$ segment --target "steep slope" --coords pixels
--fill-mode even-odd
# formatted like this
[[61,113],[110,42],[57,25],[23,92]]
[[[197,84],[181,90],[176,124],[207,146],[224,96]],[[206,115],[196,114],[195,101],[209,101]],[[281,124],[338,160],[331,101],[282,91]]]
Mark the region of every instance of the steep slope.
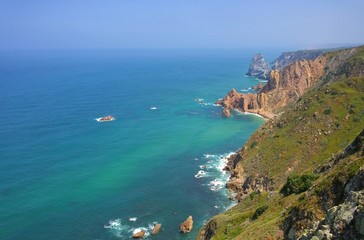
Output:
[[[361,168],[364,164],[363,140],[364,116],[364,79],[362,74],[364,69],[364,47],[325,54],[326,63],[323,67],[325,73],[316,79],[316,84],[293,103],[286,106],[280,115],[273,118],[264,124],[235,155],[231,157],[226,169],[231,171],[231,178],[227,186],[234,193],[239,203],[228,211],[212,218],[200,232],[198,239],[312,239],[363,239],[364,223],[363,216],[364,202],[362,180],[363,172]],[[295,194],[280,191],[283,186],[290,188]],[[283,84],[280,77],[277,85]],[[234,92],[230,97],[237,99]],[[298,186],[291,186],[292,182]]]

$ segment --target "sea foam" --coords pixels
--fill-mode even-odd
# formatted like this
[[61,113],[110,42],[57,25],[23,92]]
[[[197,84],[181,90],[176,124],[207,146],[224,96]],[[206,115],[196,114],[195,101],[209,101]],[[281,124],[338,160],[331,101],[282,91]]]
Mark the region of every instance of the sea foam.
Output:
[[203,165],[199,165],[200,170],[198,172],[195,176],[197,178],[205,178],[209,181],[208,182],[202,185],[207,185],[211,191],[218,191],[223,190],[229,178],[229,174],[224,170],[225,166],[227,165],[228,159],[234,152],[229,152],[231,153],[223,154],[204,154],[205,163]]
[[114,220],[110,220],[108,224],[109,225],[104,225],[104,228],[106,228],[110,230],[115,236],[120,238],[127,237],[130,230],[131,229],[130,226],[122,224],[122,223],[121,219],[116,219]]
[[133,228],[128,231],[133,233],[131,234],[133,235],[139,232],[144,231],[145,231],[145,233],[144,237],[146,237],[150,236],[150,234],[148,230],[148,228],[143,227],[139,227],[137,228]]
[[[129,225],[125,224],[123,224],[122,220],[118,218],[119,219],[110,220],[107,225],[104,225],[104,228],[109,229],[110,232],[117,237],[122,239],[127,238],[131,238],[131,236],[141,231],[145,231],[146,232],[144,237],[146,237],[150,236],[150,232],[152,231],[155,222],[152,223],[154,224],[148,224],[147,228],[143,226],[133,227]],[[138,219],[135,217],[131,218],[128,220],[134,222]]]

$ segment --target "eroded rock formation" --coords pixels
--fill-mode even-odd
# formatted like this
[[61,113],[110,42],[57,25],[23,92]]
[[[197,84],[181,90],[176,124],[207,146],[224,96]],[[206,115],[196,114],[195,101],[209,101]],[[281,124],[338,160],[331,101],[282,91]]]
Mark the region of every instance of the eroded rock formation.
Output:
[[297,101],[300,96],[309,88],[315,84],[324,73],[324,68],[327,60],[323,55],[313,60],[305,60],[297,61],[279,71],[275,70],[272,70],[267,84],[257,93],[241,94],[234,89],[232,89],[224,99],[215,102],[223,107],[224,107],[223,115],[227,117],[231,115],[231,110],[235,109],[243,112],[254,113],[261,115],[267,118],[271,118],[278,113],[285,106],[290,103]]
[[259,53],[254,56],[251,62],[251,64],[247,73],[245,73],[249,76],[255,76],[259,78],[260,79],[267,79],[269,75],[270,69],[269,65],[265,62],[263,55]]

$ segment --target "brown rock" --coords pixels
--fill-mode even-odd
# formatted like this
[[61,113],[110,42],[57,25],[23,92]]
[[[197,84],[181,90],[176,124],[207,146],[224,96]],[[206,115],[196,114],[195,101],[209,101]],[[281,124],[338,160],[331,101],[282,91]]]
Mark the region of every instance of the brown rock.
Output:
[[193,221],[192,216],[189,216],[180,226],[180,230],[178,230],[182,233],[187,233],[191,231],[193,227]]
[[231,109],[236,109],[243,112],[255,113],[267,118],[271,118],[277,114],[285,106],[298,100],[305,92],[309,88],[315,84],[324,73],[324,68],[327,60],[323,55],[313,60],[303,60],[297,61],[285,67],[279,71],[275,70],[272,70],[267,84],[257,93],[241,94],[234,89],[229,92],[226,97],[216,103],[224,107],[223,116],[229,117]]
[[257,85],[252,87],[252,89],[256,90],[258,93],[262,88],[263,90],[264,84],[260,83]]
[[156,224],[155,223],[151,234],[154,235],[158,234],[160,230],[162,225],[157,223]]
[[222,116],[226,117],[230,117],[231,115],[231,111],[229,109],[225,108],[224,107],[222,114]]
[[142,231],[137,232],[134,234],[133,234],[132,238],[143,238],[145,236],[146,232],[145,230],[140,230]]

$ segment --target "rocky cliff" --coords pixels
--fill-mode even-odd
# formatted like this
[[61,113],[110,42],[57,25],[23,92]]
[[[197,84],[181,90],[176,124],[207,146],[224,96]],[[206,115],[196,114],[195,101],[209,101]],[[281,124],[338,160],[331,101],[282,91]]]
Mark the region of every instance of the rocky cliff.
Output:
[[262,54],[256,54],[253,58],[250,65],[248,72],[245,74],[249,76],[254,76],[259,78],[260,79],[267,79],[269,75],[270,69],[269,65],[266,63]]
[[294,102],[309,88],[315,84],[324,73],[324,68],[327,61],[326,57],[322,56],[312,60],[304,60],[296,61],[285,67],[280,71],[272,70],[267,84],[256,94],[239,94],[236,90],[232,89],[224,99],[215,102],[223,107],[224,107],[223,115],[227,117],[231,115],[231,110],[236,109],[240,111],[259,114],[267,118],[271,118],[282,110],[282,107]]
[[[287,80],[291,87],[311,86],[310,91],[304,91],[298,100],[290,102],[279,115],[273,117],[257,130],[240,150],[230,158],[226,170],[230,171],[231,177],[227,186],[239,204],[225,212],[212,218],[201,230],[198,237],[199,240],[212,239],[364,239],[363,199],[364,191],[364,129],[364,79],[362,74],[364,69],[364,47],[360,47],[326,54],[314,60],[300,61],[281,70],[272,72],[274,80],[258,93],[255,98],[253,94],[249,95],[255,99],[263,92],[267,91],[267,95],[277,89],[290,90],[285,87]],[[249,98],[232,90],[226,98],[226,109],[233,106],[246,107],[245,100]],[[304,66],[321,66],[316,70],[304,70]],[[304,83],[298,83],[301,78],[295,74],[305,74]],[[316,80],[310,83],[310,76],[319,76]]]
[[324,52],[320,50],[300,50],[302,51],[288,52],[284,52],[272,63],[273,67],[271,67],[275,70],[280,70],[296,61],[305,60],[313,60],[320,56],[324,54]]

